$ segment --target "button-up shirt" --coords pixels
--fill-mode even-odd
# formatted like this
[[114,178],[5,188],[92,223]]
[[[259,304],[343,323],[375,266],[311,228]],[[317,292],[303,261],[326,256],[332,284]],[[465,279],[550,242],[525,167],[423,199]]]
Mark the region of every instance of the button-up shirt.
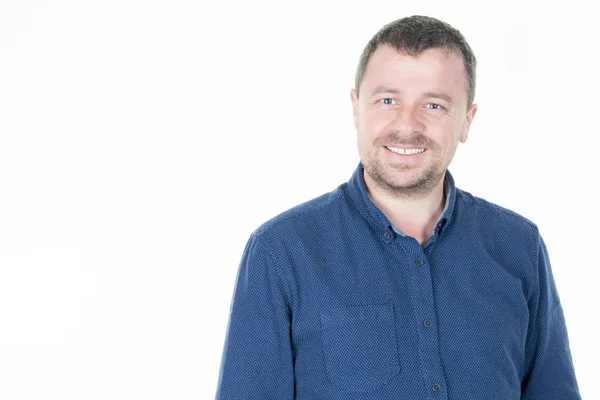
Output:
[[217,400],[424,400],[573,400],[580,399],[563,312],[551,270],[548,251],[536,225],[520,215],[455,187],[453,177],[447,169],[444,179],[446,206],[432,233],[424,245],[396,228],[370,200],[360,162],[349,181],[332,191],[286,211],[261,225],[249,237],[239,267],[231,306],[216,396]]

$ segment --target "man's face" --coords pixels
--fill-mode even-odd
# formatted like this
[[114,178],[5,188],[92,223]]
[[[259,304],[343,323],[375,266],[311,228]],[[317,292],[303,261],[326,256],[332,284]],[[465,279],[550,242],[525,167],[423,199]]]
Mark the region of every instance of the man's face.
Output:
[[[358,148],[361,161],[365,169],[365,180],[370,181],[394,196],[420,197],[430,192],[441,180],[454,155],[459,142],[466,142],[470,125],[477,107],[473,104],[467,111],[468,87],[465,69],[462,58],[454,53],[449,53],[442,49],[428,49],[416,57],[397,52],[392,46],[382,45],[376,49],[369,61],[360,86],[358,99],[355,90],[351,91],[355,126],[357,130]],[[397,154],[398,150],[416,154]]]

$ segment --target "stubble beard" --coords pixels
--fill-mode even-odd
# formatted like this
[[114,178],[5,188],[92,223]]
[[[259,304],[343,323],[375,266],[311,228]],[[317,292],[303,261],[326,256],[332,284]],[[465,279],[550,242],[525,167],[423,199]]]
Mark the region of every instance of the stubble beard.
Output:
[[403,184],[396,183],[396,177],[408,173],[412,170],[419,168],[408,164],[384,165],[381,160],[377,155],[377,150],[385,151],[381,145],[374,147],[369,151],[365,160],[361,160],[364,170],[377,185],[388,194],[396,198],[418,199],[423,197],[430,193],[445,175],[446,168],[443,168],[441,158],[434,148],[427,148],[428,156],[430,160],[419,175],[410,182],[406,182]]

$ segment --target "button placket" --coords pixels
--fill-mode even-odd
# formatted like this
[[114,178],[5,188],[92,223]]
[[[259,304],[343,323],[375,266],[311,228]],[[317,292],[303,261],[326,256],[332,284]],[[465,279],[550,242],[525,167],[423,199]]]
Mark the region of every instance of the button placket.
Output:
[[409,248],[405,248],[405,257],[414,262],[412,272],[407,271],[411,277],[411,284],[410,289],[414,304],[414,315],[417,319],[417,325],[415,326],[420,328],[418,343],[422,365],[422,372],[424,379],[430,383],[430,390],[435,393],[435,398],[442,400],[446,400],[447,395],[442,385],[445,381],[445,375],[441,364],[437,331],[434,324],[437,320],[433,288],[432,271],[430,267],[429,260],[425,249],[420,247],[415,246],[413,250]]

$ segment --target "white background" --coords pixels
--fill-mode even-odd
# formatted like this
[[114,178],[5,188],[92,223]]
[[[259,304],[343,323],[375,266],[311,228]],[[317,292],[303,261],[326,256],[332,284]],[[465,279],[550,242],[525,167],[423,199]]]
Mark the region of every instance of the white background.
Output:
[[567,6],[527,3],[433,1],[340,3],[156,1],[44,1],[0,0],[0,399],[211,399],[214,395],[236,271],[248,236],[258,225],[287,208],[331,190],[349,179],[358,161],[349,94],[361,49],[380,27],[394,19],[415,14],[431,15],[451,23],[467,37],[478,59],[477,113],[467,144],[461,145],[450,168],[458,187],[520,213],[537,223],[548,247],[569,330],[572,353],[583,398],[594,399],[600,352],[598,346],[598,227],[598,83],[596,78],[597,27],[591,27],[592,12],[571,1]]

